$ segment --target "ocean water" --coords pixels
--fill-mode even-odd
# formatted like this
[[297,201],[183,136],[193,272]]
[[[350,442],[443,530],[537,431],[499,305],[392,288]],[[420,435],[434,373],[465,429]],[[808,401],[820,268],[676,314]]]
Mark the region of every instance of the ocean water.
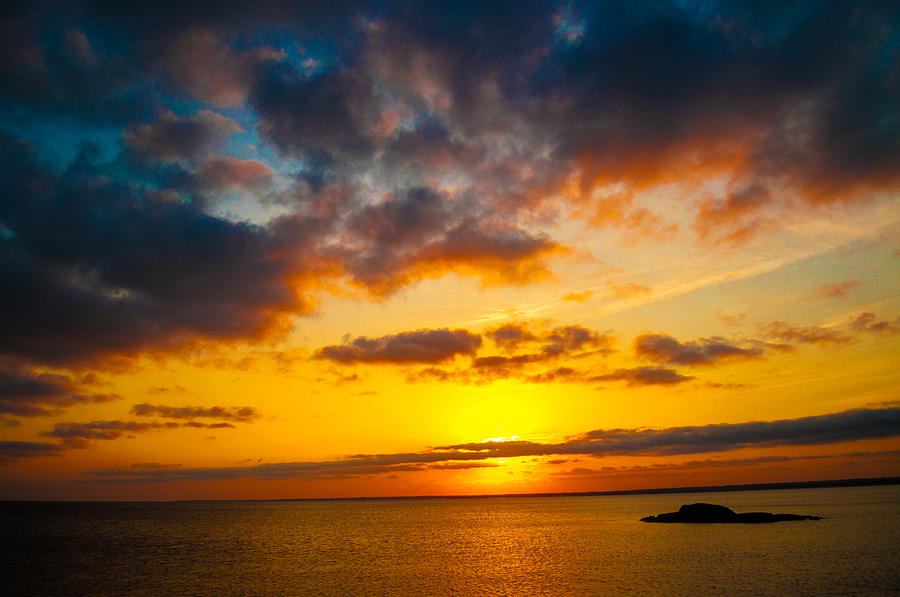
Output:
[[[1,572],[5,595],[689,595],[900,595],[900,486],[655,495],[275,502],[107,503],[0,503]],[[700,501],[727,505],[737,511],[766,511],[821,515],[824,520],[752,525],[641,524],[640,517],[678,509],[681,504]]]

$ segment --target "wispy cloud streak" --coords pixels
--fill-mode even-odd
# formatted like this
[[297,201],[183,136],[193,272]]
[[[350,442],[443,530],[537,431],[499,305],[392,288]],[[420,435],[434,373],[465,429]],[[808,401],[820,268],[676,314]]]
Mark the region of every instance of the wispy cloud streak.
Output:
[[237,479],[241,478],[268,479],[298,478],[303,479],[338,478],[402,471],[420,471],[439,464],[466,463],[518,457],[580,455],[598,457],[620,455],[674,455],[722,452],[744,448],[833,444],[868,439],[900,437],[900,408],[859,409],[824,415],[774,421],[651,429],[603,429],[590,431],[560,443],[543,443],[526,441],[483,442],[446,445],[422,452],[349,456],[344,459],[313,462],[286,462],[244,467],[156,469],[148,470],[110,469],[91,471],[90,477],[107,482],[163,482],[183,480]]

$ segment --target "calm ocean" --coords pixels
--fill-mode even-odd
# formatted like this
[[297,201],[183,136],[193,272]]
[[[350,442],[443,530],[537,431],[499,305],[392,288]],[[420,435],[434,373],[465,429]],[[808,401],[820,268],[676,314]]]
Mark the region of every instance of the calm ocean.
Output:
[[[697,595],[900,595],[900,486],[866,487],[684,494],[577,497],[422,499],[374,501],[131,503],[0,503],[3,555],[1,571],[6,595]],[[824,520],[756,525],[664,525],[638,522],[640,517],[675,510],[681,504],[699,501],[724,504],[738,511],[766,511],[821,515]]]

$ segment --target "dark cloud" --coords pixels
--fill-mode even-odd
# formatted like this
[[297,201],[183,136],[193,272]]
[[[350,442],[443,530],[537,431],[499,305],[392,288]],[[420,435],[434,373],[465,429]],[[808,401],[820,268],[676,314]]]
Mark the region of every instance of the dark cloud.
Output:
[[472,359],[471,366],[477,370],[496,370],[500,369],[507,370],[515,368],[519,368],[527,364],[548,361],[547,355],[540,353],[532,353],[513,356],[504,356],[498,355],[479,357]]
[[177,429],[182,428],[209,428],[214,429],[235,427],[229,423],[204,423],[193,421],[182,422],[170,421],[161,422],[157,421],[148,422],[113,420],[106,421],[101,420],[89,422],[70,422],[56,423],[52,430],[40,433],[46,437],[58,438],[61,442],[61,447],[68,448],[84,448],[88,446],[91,440],[114,440],[152,431]]
[[591,381],[623,381],[630,386],[665,385],[672,385],[689,381],[692,377],[682,375],[674,370],[662,367],[637,367],[628,369],[619,369],[605,374],[597,375],[591,378]]
[[[561,122],[576,119],[582,126],[571,131],[564,146],[568,154],[578,157],[589,186],[595,177],[622,181],[631,186],[688,175],[699,170],[689,156],[704,153],[699,166],[730,168],[724,163],[735,159],[744,165],[732,172],[749,189],[774,177],[795,186],[810,203],[845,196],[858,185],[896,185],[897,177],[886,172],[886,164],[898,154],[897,135],[884,119],[895,120],[897,102],[891,32],[898,21],[897,9],[881,2],[845,3],[816,2],[769,14],[737,1],[708,12],[698,5],[635,7],[631,10],[607,4],[578,8],[588,26],[582,39],[562,56],[562,69],[547,70],[545,87],[549,96],[567,100],[555,115]],[[702,234],[714,218],[750,214],[749,203],[736,196],[722,205],[708,204],[698,221]],[[726,223],[726,236],[735,230],[733,221]]]
[[472,355],[481,346],[482,340],[480,336],[462,329],[451,330],[443,328],[431,330],[425,329],[372,338],[363,336],[352,339],[343,344],[323,347],[316,352],[317,357],[343,363],[392,363],[396,364],[419,363],[439,363],[461,355]]
[[511,352],[526,344],[531,344],[538,348],[541,355],[546,359],[593,349],[600,352],[611,352],[612,337],[578,325],[561,326],[548,330],[532,330],[527,323],[511,323],[486,331],[485,335],[504,351]]
[[488,331],[484,334],[488,337],[496,344],[502,348],[509,350],[515,350],[520,344],[538,339],[524,324],[510,323]]
[[[896,31],[900,13],[894,3],[876,0],[840,3],[816,1],[762,9],[757,3],[495,2],[486,7],[475,3],[294,2],[263,0],[124,6],[106,0],[20,4],[0,16],[0,103],[5,125],[51,152],[98,131],[122,138],[127,150],[111,164],[98,164],[99,147],[86,148],[67,166],[50,167],[13,138],[0,140],[0,284],[21,291],[1,298],[0,352],[52,363],[88,360],[104,354],[177,346],[194,337],[239,338],[259,334],[313,308],[305,288],[316,270],[324,287],[341,278],[381,298],[407,285],[451,272],[479,277],[485,284],[530,282],[550,276],[546,260],[565,250],[539,228],[564,216],[623,228],[627,240],[671,235],[676,225],[638,201],[639,194],[661,183],[723,181],[725,195],[699,199],[695,230],[703,241],[736,242],[771,224],[799,201],[811,209],[837,201],[868,201],[900,187]],[[259,227],[213,216],[203,207],[229,188],[257,194],[274,164],[209,154],[239,126],[212,108],[226,108],[294,167],[296,184],[277,198],[288,214]],[[613,293],[642,292],[624,285]]]
[[450,462],[446,463],[431,464],[426,468],[433,470],[460,470],[480,468],[495,468],[501,466],[497,463],[475,462]]
[[220,419],[224,421],[243,422],[251,422],[261,417],[261,413],[256,408],[247,406],[241,407],[222,407],[218,406],[208,407],[177,407],[162,405],[153,405],[146,403],[132,405],[131,414],[138,416],[156,416],[169,419],[190,419],[197,418]]
[[75,389],[76,383],[69,376],[49,373],[39,373],[20,367],[0,366],[0,415],[23,416],[47,416],[61,412],[65,408],[80,404],[100,403],[120,399],[118,395],[106,394],[81,394]]
[[18,459],[39,457],[44,456],[55,456],[61,454],[62,449],[59,445],[39,442],[9,441],[0,441],[0,464]]
[[[29,11],[4,11],[0,21],[0,105],[11,114],[27,119],[44,117],[95,124],[124,124],[142,117],[159,105],[159,97],[151,82],[126,48],[104,51],[105,40],[91,38],[81,29],[55,21],[53,16],[62,17],[67,10],[60,6],[59,14],[51,16]],[[46,6],[43,10],[52,12],[52,7]]]
[[650,429],[615,429],[590,431],[561,443],[542,443],[527,441],[481,442],[440,446],[422,452],[350,456],[342,460],[262,464],[255,466],[192,469],[182,468],[138,470],[130,469],[110,469],[91,471],[90,475],[101,482],[159,482],[250,478],[262,480],[292,478],[305,479],[338,478],[403,471],[413,472],[445,464],[466,464],[501,458],[548,456],[680,455],[722,452],[751,447],[766,447],[833,444],[869,439],[881,439],[900,436],[900,408],[859,409],[830,414],[773,421]]
[[552,364],[564,359],[580,359],[595,355],[605,355],[612,352],[613,337],[576,325],[564,326],[548,329],[531,329],[527,323],[513,323],[487,330],[483,335],[504,353],[473,356],[468,367],[454,370],[427,367],[407,377],[410,382],[430,380],[449,382],[482,384],[501,379],[513,378],[532,383],[587,383],[595,380],[595,374],[565,366],[534,372],[535,366]]
[[257,70],[267,61],[278,61],[284,57],[284,51],[264,46],[242,51],[228,45],[213,29],[195,26],[179,32],[160,49],[153,63],[163,72],[171,85],[177,89],[186,91],[194,97],[220,107],[231,107],[245,101],[256,80]]
[[260,115],[259,130],[282,151],[297,154],[329,165],[335,160],[366,157],[374,151],[374,144],[365,121],[371,108],[372,83],[365,72],[355,68],[336,69],[312,76],[287,64],[273,63],[264,68],[250,96],[250,101]]
[[878,452],[857,452],[842,454],[831,454],[796,456],[765,456],[749,458],[713,459],[691,460],[683,462],[661,462],[652,464],[610,467],[602,467],[598,469],[574,468],[567,471],[552,472],[553,475],[573,476],[590,475],[614,475],[626,473],[650,473],[666,471],[691,471],[700,469],[745,467],[790,462],[797,462],[823,460],[870,460],[874,458],[885,457],[896,459],[900,455],[900,451],[880,451]]
[[777,321],[771,323],[768,327],[768,335],[784,341],[813,344],[821,346],[850,344],[855,340],[852,336],[830,329],[817,326],[801,327],[792,325],[785,322]]
[[634,341],[634,345],[637,356],[659,362],[680,365],[711,365],[723,360],[755,359],[761,357],[763,350],[757,347],[743,348],[721,337],[701,338],[697,340],[683,343],[672,337],[664,334],[644,334],[636,337]]
[[555,328],[546,335],[541,338],[543,354],[555,356],[565,353],[569,354],[590,348],[598,348],[605,352],[610,351],[610,337],[578,325],[571,325]]
[[876,316],[870,312],[865,312],[854,317],[850,324],[851,328],[857,331],[874,332],[878,333],[895,334],[900,333],[900,319],[891,322],[886,320],[878,320]]
[[85,361],[103,353],[126,353],[149,347],[172,347],[194,336],[237,338],[262,332],[285,313],[303,313],[312,307],[298,291],[304,272],[314,263],[307,248],[329,228],[326,220],[290,214],[274,220],[265,227],[233,222],[209,215],[193,204],[163,197],[129,183],[95,173],[93,165],[76,163],[61,175],[46,168],[25,143],[5,136],[0,139],[0,220],[9,233],[0,238],[0,285],[18,290],[0,295],[0,352],[52,363]]
[[392,195],[380,202],[364,206],[349,216],[342,245],[333,247],[331,254],[342,263],[353,280],[377,294],[387,294],[418,279],[440,276],[450,271],[477,274],[486,282],[522,283],[550,275],[542,260],[560,249],[559,245],[544,235],[531,233],[520,227],[494,218],[471,200],[452,196],[427,187],[415,187]]
[[769,192],[757,183],[730,193],[723,199],[718,200],[712,199],[701,202],[695,224],[695,229],[700,239],[706,241],[737,243],[747,240],[767,224],[766,220],[757,215],[771,200]]
[[[170,112],[163,113],[156,123],[133,125],[124,133],[125,142],[136,152],[162,161],[173,161],[196,158],[200,154],[213,148],[233,134],[243,130],[235,121],[210,110],[201,110],[196,115],[182,118]],[[216,167],[208,164],[207,168]]]

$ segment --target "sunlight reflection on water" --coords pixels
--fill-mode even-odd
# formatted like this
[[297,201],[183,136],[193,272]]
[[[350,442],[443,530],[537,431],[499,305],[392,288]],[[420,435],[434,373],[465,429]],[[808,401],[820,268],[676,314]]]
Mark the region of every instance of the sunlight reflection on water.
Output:
[[[0,507],[5,554],[2,573],[13,594],[122,595],[372,595],[385,594],[458,595],[747,594],[867,595],[900,593],[900,486],[644,496],[288,502],[214,502],[151,504],[6,504]],[[826,520],[764,525],[657,525],[637,522],[640,517],[671,510],[694,501],[720,502],[738,511],[755,510],[818,514]]]

